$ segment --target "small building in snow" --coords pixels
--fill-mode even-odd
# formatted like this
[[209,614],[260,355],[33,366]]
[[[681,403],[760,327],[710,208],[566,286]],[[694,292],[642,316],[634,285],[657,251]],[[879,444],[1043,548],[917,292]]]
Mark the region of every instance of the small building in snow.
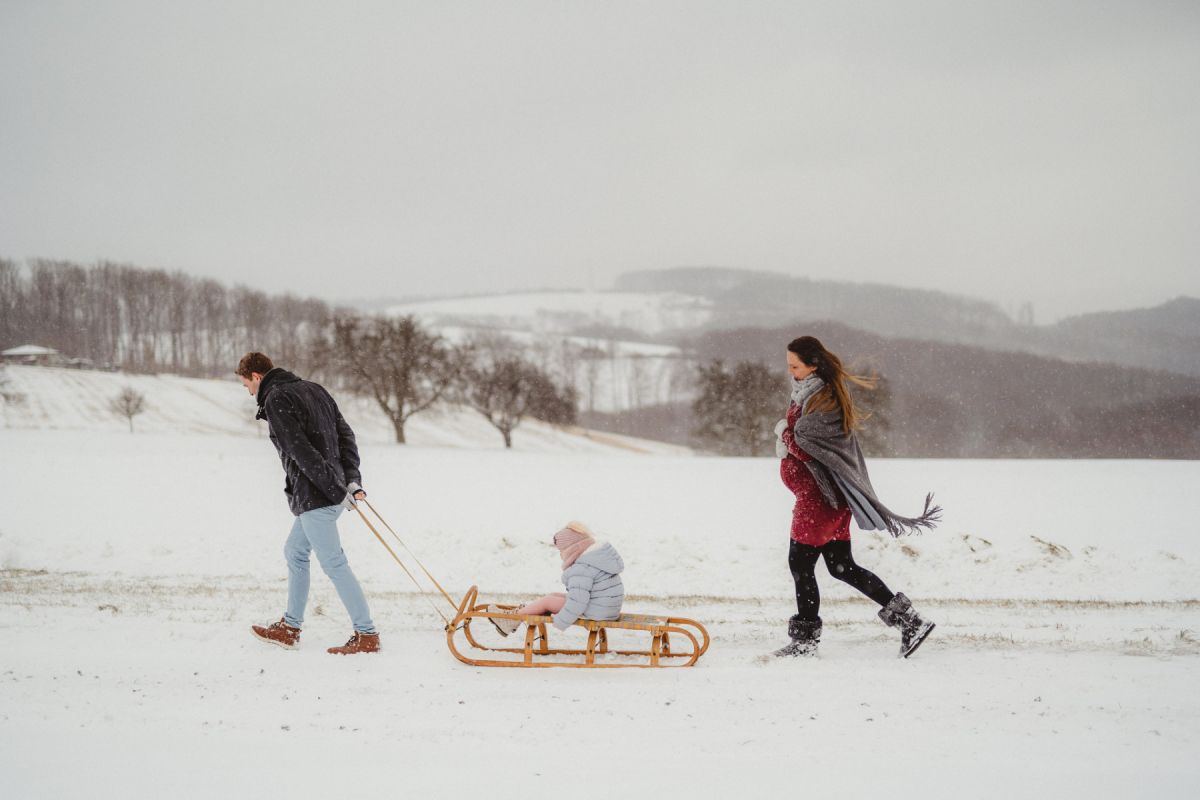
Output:
[[55,349],[38,345],[26,344],[0,352],[0,361],[6,364],[44,366],[68,366],[70,362],[68,358]]

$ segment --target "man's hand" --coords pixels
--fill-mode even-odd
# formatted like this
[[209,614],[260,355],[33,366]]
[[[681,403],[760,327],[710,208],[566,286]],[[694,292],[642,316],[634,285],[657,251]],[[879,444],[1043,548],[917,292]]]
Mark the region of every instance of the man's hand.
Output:
[[366,499],[366,493],[357,482],[351,482],[348,487],[348,490],[342,504],[347,510],[353,510],[355,507],[355,501]]

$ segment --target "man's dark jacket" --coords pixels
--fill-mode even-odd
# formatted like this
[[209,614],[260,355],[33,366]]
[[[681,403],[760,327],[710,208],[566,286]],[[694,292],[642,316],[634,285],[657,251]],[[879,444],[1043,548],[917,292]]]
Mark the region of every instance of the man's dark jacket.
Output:
[[263,377],[257,393],[258,410],[257,418],[268,420],[271,440],[278,452],[285,472],[285,491],[291,511],[296,515],[319,508],[341,504],[347,495],[347,485],[352,482],[361,484],[360,461],[353,432],[340,413],[334,400],[324,388],[315,383],[303,380],[286,370],[274,368]]

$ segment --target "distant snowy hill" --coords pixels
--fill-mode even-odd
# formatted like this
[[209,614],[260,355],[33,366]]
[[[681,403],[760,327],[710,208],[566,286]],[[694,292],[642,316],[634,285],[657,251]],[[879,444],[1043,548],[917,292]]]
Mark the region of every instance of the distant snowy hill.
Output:
[[712,314],[712,302],[701,297],[674,292],[528,292],[524,293],[443,299],[394,305],[384,312],[391,315],[411,315],[455,342],[477,335],[503,335],[528,347],[534,360],[561,383],[577,389],[581,410],[609,412],[676,401],[688,396],[691,367],[677,346],[648,341],[670,331],[699,328],[708,323]]
[[1032,302],[1020,321],[990,301],[942,292],[871,283],[819,280],[789,274],[713,267],[685,267],[624,273],[614,284],[618,292],[683,293],[707,299],[712,316],[704,325],[711,330],[793,327],[828,321],[840,321],[877,336],[973,345],[995,351],[1019,351],[1072,361],[1112,363],[1200,376],[1200,298],[1180,297],[1151,308],[1085,314],[1048,325],[1034,323]]
[[1084,314],[1065,319],[1045,329],[1044,336],[1053,343],[1046,347],[1066,358],[1085,360],[1105,359],[1113,362],[1155,367],[1193,376],[1200,375],[1200,298],[1179,297],[1152,308]]
[[603,327],[628,330],[647,335],[654,335],[671,330],[700,327],[711,318],[713,302],[703,297],[676,292],[607,292],[562,291],[558,292],[534,292],[444,299],[391,306],[385,313],[396,315],[414,315],[434,326],[459,326],[521,330],[549,333],[571,334],[588,327]]
[[[128,431],[128,421],[111,410],[110,403],[126,386],[145,396],[146,410],[133,419],[136,433],[210,433],[249,437],[266,436],[266,424],[254,421],[255,403],[233,376],[228,381],[163,375],[142,375],[43,367],[8,366],[0,373],[7,377],[5,392],[20,399],[0,402],[0,422],[5,428],[110,431]],[[551,425],[526,419],[514,433],[514,450],[551,453],[620,453],[687,454],[688,449],[646,440]],[[409,444],[420,446],[492,449],[503,449],[502,437],[477,412],[451,407],[413,416],[405,429]],[[372,401],[342,393],[337,396],[340,407],[362,441],[384,444],[395,442],[391,424]]]

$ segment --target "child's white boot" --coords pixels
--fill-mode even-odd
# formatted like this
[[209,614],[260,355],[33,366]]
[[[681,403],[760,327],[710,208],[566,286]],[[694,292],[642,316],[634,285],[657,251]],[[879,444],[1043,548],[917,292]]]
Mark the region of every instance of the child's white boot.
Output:
[[506,618],[497,618],[489,617],[489,620],[501,635],[506,637],[517,630],[522,624],[521,620]]

